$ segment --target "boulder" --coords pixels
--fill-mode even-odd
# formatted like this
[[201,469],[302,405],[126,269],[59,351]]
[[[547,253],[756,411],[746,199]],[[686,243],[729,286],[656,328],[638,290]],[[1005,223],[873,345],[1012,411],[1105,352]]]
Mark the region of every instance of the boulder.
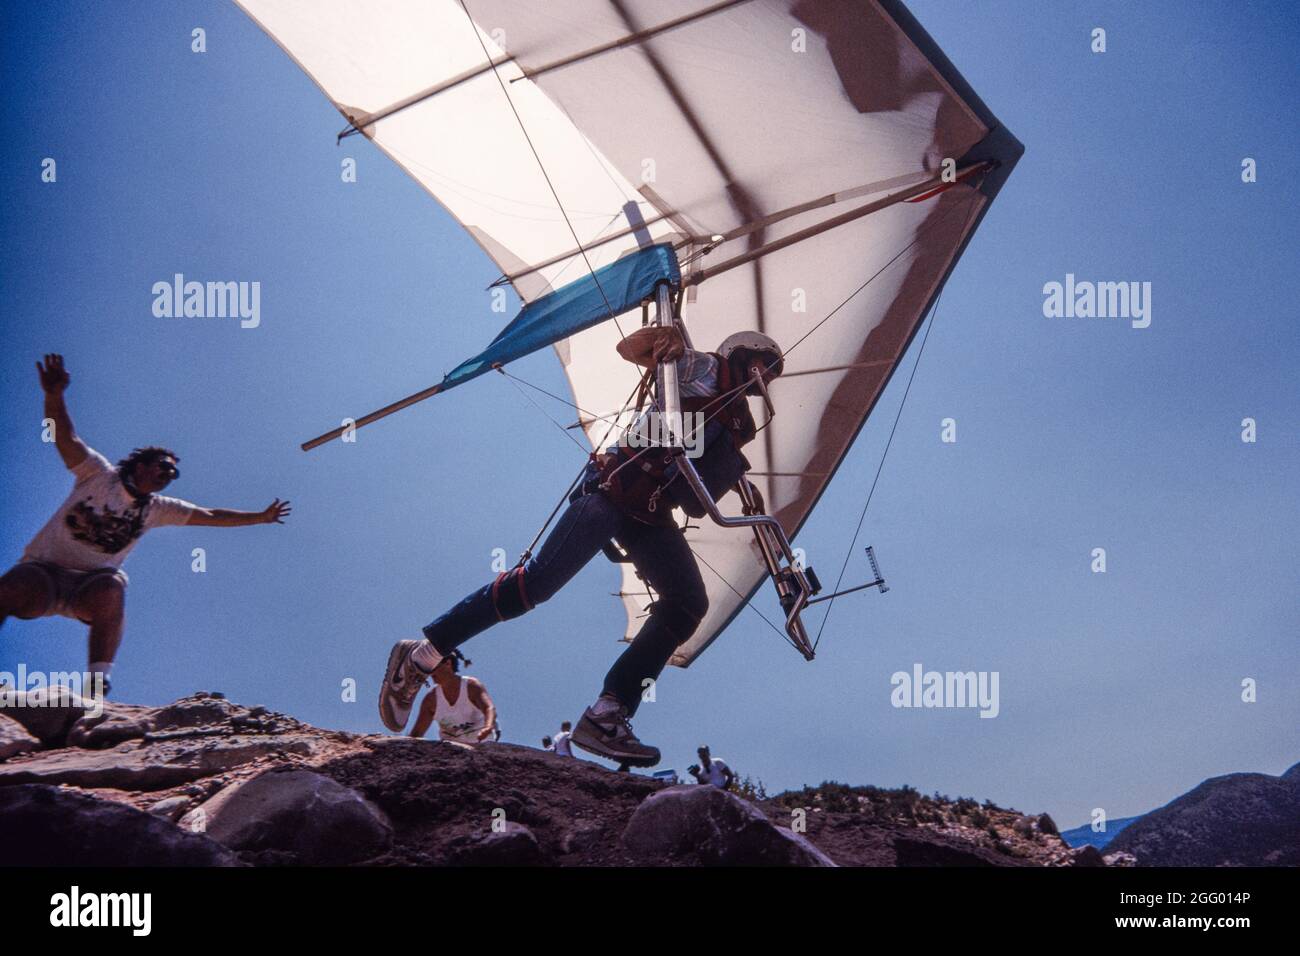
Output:
[[893,865],[901,867],[974,867],[1019,865],[1019,861],[1015,861],[1010,846],[1000,839],[992,850],[972,843],[947,840],[920,827],[893,834],[890,841],[894,856]]
[[567,829],[560,841],[559,849],[562,854],[579,853],[588,851],[599,843],[602,838],[604,830],[599,824],[580,824]]
[[527,826],[513,822],[507,822],[504,830],[460,839],[448,847],[448,861],[449,865],[465,866],[534,866],[543,863],[543,855],[537,838]]
[[1137,857],[1130,853],[1121,851],[1117,851],[1112,853],[1104,854],[1103,858],[1106,865],[1113,867],[1136,867],[1138,863]]
[[9,689],[0,692],[0,712],[20,724],[46,747],[60,747],[64,745],[69,729],[76,721],[85,715],[92,705],[65,687],[58,687],[52,691],[48,688],[30,691],[16,691]]
[[0,761],[25,753],[40,749],[41,745],[40,740],[28,733],[23,725],[4,714],[0,714]]
[[393,828],[384,813],[361,794],[329,778],[307,770],[271,771],[222,793],[184,819],[192,822],[201,811],[205,834],[232,849],[251,852],[270,851],[288,852],[301,865],[341,865],[365,860],[384,853],[392,844]]
[[0,788],[0,841],[6,866],[84,866],[107,867],[171,866],[240,866],[238,858],[219,844],[200,835],[185,832],[163,818],[114,802],[102,800],[89,795],[44,785],[20,785]]
[[745,800],[715,787],[699,785],[679,785],[663,789],[645,799],[633,814],[622,835],[623,847],[646,862],[695,861],[707,865],[835,866],[834,862],[802,836],[776,826],[760,811]]
[[141,738],[152,729],[153,708],[110,702],[106,702],[99,714],[86,714],[75,721],[67,733],[67,746],[91,749],[102,749],[114,747],[126,741]]
[[1070,865],[1078,867],[1105,867],[1107,862],[1098,849],[1090,844],[1086,844],[1072,850],[1070,854],[1071,860]]
[[184,796],[173,796],[154,803],[149,808],[149,813],[174,821],[184,812],[191,802],[189,798]]

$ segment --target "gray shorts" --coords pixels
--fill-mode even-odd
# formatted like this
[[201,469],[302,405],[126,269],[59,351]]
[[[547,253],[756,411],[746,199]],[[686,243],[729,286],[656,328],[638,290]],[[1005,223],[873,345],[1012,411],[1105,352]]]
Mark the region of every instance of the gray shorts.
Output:
[[72,609],[79,595],[91,583],[106,577],[116,578],[124,588],[130,583],[125,572],[121,568],[105,567],[85,571],[68,569],[48,562],[38,561],[24,561],[15,566],[14,570],[21,568],[34,569],[42,574],[46,583],[48,595],[44,610],[37,617],[60,616],[78,619]]

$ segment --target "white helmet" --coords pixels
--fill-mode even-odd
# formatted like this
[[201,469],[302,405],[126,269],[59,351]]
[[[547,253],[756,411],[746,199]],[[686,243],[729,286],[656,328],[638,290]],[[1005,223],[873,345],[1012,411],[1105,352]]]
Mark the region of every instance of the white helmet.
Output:
[[727,362],[738,352],[755,353],[761,354],[763,365],[771,370],[773,377],[781,375],[783,371],[784,361],[780,347],[770,336],[756,331],[740,331],[729,336],[718,346],[717,353]]

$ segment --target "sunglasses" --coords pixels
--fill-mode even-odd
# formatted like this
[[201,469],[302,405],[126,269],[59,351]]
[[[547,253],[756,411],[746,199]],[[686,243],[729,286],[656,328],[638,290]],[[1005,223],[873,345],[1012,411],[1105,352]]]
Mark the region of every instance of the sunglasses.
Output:
[[158,466],[163,475],[173,480],[179,478],[180,473],[178,468],[175,463],[168,461],[159,461]]

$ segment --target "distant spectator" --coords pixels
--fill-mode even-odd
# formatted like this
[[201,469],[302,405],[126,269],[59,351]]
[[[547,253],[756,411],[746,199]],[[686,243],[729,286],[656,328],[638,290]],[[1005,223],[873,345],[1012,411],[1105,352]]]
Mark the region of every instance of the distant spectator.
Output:
[[553,752],[555,748],[551,737],[545,735],[542,739],[542,746],[544,751]]
[[572,736],[572,724],[568,721],[562,722],[560,733],[555,736],[554,740],[553,751],[560,756],[573,757],[570,741]]
[[688,770],[694,776],[698,783],[711,785],[726,790],[730,789],[737,777],[721,758],[712,757],[708,746],[701,746],[697,752],[700,759],[700,765],[692,765]]

